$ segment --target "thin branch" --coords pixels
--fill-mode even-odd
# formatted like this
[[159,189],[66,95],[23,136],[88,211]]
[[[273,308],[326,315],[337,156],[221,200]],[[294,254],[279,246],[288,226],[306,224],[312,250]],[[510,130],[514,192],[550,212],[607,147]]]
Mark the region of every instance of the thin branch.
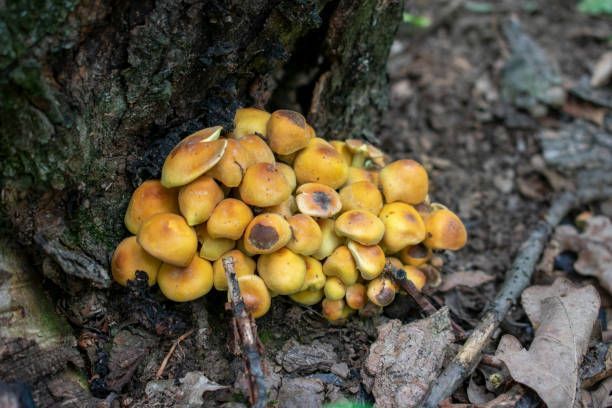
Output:
[[173,344],[163,360],[156,374],[157,379],[161,378],[170,358],[181,341],[183,341],[192,334],[194,330],[192,329],[180,336]]
[[236,327],[239,337],[239,341],[242,348],[242,353],[246,360],[246,368],[249,379],[250,399],[252,407],[259,408],[265,408],[267,400],[267,393],[260,355],[258,345],[258,338],[256,332],[256,326],[253,319],[246,309],[240,290],[236,276],[233,257],[229,256],[223,258],[223,264],[228,284],[228,292],[230,296],[230,302],[233,314],[233,326]]
[[494,332],[523,291],[529,284],[537,262],[553,230],[571,209],[581,204],[612,197],[612,187],[607,186],[599,189],[586,189],[575,192],[566,192],[554,199],[545,217],[537,223],[531,234],[520,248],[508,273],[505,281],[500,291],[477,326],[458,353],[434,383],[420,406],[431,408],[437,407],[440,402],[449,397],[472,372],[479,362],[484,349]]

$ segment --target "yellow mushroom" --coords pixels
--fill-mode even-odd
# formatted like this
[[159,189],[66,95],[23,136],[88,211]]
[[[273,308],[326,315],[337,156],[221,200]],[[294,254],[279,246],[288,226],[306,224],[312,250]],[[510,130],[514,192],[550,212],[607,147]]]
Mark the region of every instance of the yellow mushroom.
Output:
[[387,203],[391,203],[397,201],[401,201],[408,204],[416,204],[420,203],[426,199],[428,191],[428,176],[424,167],[416,161],[407,159],[403,159],[391,163],[383,168],[380,172],[380,180],[384,196]]
[[290,299],[299,304],[307,306],[311,306],[319,303],[324,297],[324,293],[322,289],[317,289],[313,290],[303,290],[294,294],[289,295]]
[[309,256],[315,253],[320,248],[322,241],[322,233],[320,227],[314,219],[308,215],[304,214],[297,214],[287,218],[292,234],[290,241],[286,244],[288,248],[297,253],[302,255]]
[[326,298],[332,300],[336,300],[343,299],[346,293],[346,287],[340,279],[336,277],[329,277],[326,281],[324,287],[324,293]]
[[416,267],[408,265],[404,265],[402,269],[406,272],[406,279],[412,282],[417,289],[417,290],[421,291],[427,282],[427,278],[423,271],[422,271]]
[[432,250],[421,243],[415,245],[411,245],[406,247],[400,251],[398,255],[403,263],[409,265],[417,267],[425,264],[431,259],[432,255]]
[[134,280],[136,276],[136,271],[144,271],[148,276],[148,282],[150,287],[156,283],[158,271],[162,261],[155,258],[146,252],[137,241],[136,236],[132,236],[125,239],[118,245],[113,254],[111,262],[111,270],[113,278],[119,285],[126,286],[128,280]]
[[347,246],[351,253],[362,278],[366,280],[371,280],[379,276],[383,272],[386,262],[385,255],[381,248],[376,245],[370,246],[366,246],[353,241],[349,241]]
[[268,163],[273,164],[276,162],[274,154],[264,140],[258,136],[253,134],[244,137],[239,140],[240,145],[246,150],[250,157],[249,164],[246,168],[247,168],[254,164],[259,163]]
[[224,267],[223,264],[223,258],[232,257],[234,264],[234,269],[237,277],[247,275],[251,275],[255,273],[256,265],[255,261],[251,258],[245,255],[245,254],[236,248],[225,253],[213,263],[213,283],[216,290],[220,291],[224,291],[228,289],[228,285]]
[[321,246],[319,248],[312,256],[318,260],[322,260],[329,256],[334,250],[344,242],[344,239],[336,235],[335,228],[335,224],[334,220],[330,219],[318,219],[317,222],[321,230],[322,236]]
[[208,233],[206,224],[201,224],[195,227],[198,240],[201,244],[201,248],[199,254],[201,258],[211,261],[215,261],[225,253],[235,247],[237,241],[225,238],[212,238]]
[[301,213],[320,218],[329,218],[340,212],[342,206],[339,194],[333,189],[326,185],[318,183],[307,183],[301,185],[296,192],[296,200],[297,206]]
[[236,110],[234,121],[234,129],[233,134],[238,140],[253,134],[257,134],[265,137],[266,135],[267,124],[271,115],[267,112],[256,108],[248,107],[250,108],[241,108]]
[[358,273],[354,259],[347,246],[341,245],[336,248],[325,260],[323,266],[323,273],[327,276],[334,276],[340,278],[345,285],[352,285],[358,280]]
[[278,110],[273,112],[267,124],[267,140],[273,152],[282,155],[287,155],[302,149],[307,146],[308,142],[312,136],[306,128],[307,124],[303,116],[297,112],[289,110]]
[[367,296],[370,301],[378,306],[385,307],[392,303],[395,298],[396,292],[396,287],[390,278],[384,277],[378,277],[368,283],[367,292]]
[[355,283],[346,287],[345,301],[350,308],[357,310],[362,309],[366,304],[368,300],[366,290],[367,292],[366,286],[361,283]]
[[269,311],[271,304],[271,296],[263,280],[257,275],[250,274],[237,277],[239,288],[247,311],[255,318],[261,317]]
[[302,291],[313,291],[321,289],[324,287],[326,281],[326,277],[323,272],[321,263],[317,260],[311,257],[303,257],[306,264],[306,271],[304,283],[300,289]]
[[158,284],[160,289],[166,298],[176,302],[184,302],[191,301],[203,296],[209,292],[213,285],[213,273],[211,263],[195,255],[190,263],[185,267],[179,267],[165,263],[160,268],[158,275]]
[[267,163],[258,163],[249,167],[246,172],[239,188],[239,193],[242,200],[249,205],[260,207],[268,207],[277,205],[288,199],[291,194],[291,186],[279,166]]
[[244,236],[244,244],[245,248],[249,253],[256,254],[269,254],[278,250],[286,245],[290,240],[292,235],[289,223],[282,216],[272,213],[265,213],[257,216],[250,222],[245,231]]
[[189,265],[197,250],[197,237],[194,229],[187,224],[184,218],[179,215],[167,213],[163,213],[154,215],[146,220],[142,225],[138,234],[138,242],[146,252],[166,263],[183,267]]
[[297,184],[295,173],[292,167],[287,164],[283,163],[277,163],[278,168],[280,169],[283,175],[284,175],[290,186],[290,190],[293,192],[296,188]]
[[203,129],[187,137],[177,144],[167,157],[162,168],[162,174],[161,181],[162,185],[168,188],[181,186],[187,184],[200,176],[217,164],[224,154],[227,144],[227,139],[218,139],[222,128],[218,126],[210,128]]
[[294,253],[290,250],[286,248],[282,248],[279,250],[269,254],[264,254],[260,256],[257,262],[257,271],[270,290],[282,295],[290,295],[299,292],[305,281],[306,269],[306,263],[303,257]]
[[251,154],[245,149],[240,141],[233,139],[228,139],[226,148],[224,154],[217,164],[208,171],[207,174],[220,182],[227,187],[236,187],[240,185],[245,171],[251,165],[252,159]]
[[157,180],[148,180],[141,184],[133,193],[126,211],[124,221],[127,229],[133,234],[137,234],[143,222],[153,215],[161,213],[173,213],[178,214],[179,210],[177,196],[179,192],[175,189],[167,189]]
[[354,167],[350,166],[348,170],[348,177],[346,183],[348,185],[358,182],[363,181],[368,181],[375,185],[375,186],[379,186],[379,172],[375,170],[370,170],[363,168]]
[[348,166],[350,166],[352,161],[352,154],[351,152],[344,141],[337,140],[333,140],[329,142],[341,155],[344,160]]
[[204,175],[185,186],[180,189],[178,197],[179,207],[182,214],[189,225],[192,226],[205,222],[210,216],[217,205],[224,197],[223,191],[211,177]]
[[377,186],[368,181],[359,181],[345,186],[341,189],[339,194],[343,211],[360,210],[367,211],[377,216],[383,207],[383,198]]
[[323,315],[330,323],[335,324],[342,324],[350,315],[353,311],[345,303],[344,299],[334,300],[327,299],[323,299],[322,304],[322,311]]
[[425,224],[427,235],[424,244],[428,247],[435,250],[459,250],[467,243],[467,232],[464,225],[457,215],[445,208],[440,208],[430,213],[427,218]]
[[348,175],[348,166],[340,153],[334,149],[334,147],[324,140],[319,138],[315,138],[310,140],[307,147],[299,152],[294,161],[293,165],[298,184],[313,183],[318,183],[327,185],[336,190],[346,182]]
[[335,230],[337,235],[346,237],[351,240],[356,241],[364,245],[375,245],[382,239],[385,232],[385,227],[382,221],[375,215],[369,212],[361,210],[352,210],[343,213],[335,220]]
[[207,231],[212,238],[225,238],[233,240],[238,240],[243,234],[247,226],[253,218],[253,214],[251,210],[246,204],[239,200],[232,198],[228,198],[223,200],[216,206],[207,222]]
[[380,212],[379,217],[384,224],[385,230],[382,243],[389,253],[395,253],[409,245],[416,245],[425,239],[425,225],[421,217],[415,208],[408,204],[400,202],[393,202],[395,203],[385,204]]

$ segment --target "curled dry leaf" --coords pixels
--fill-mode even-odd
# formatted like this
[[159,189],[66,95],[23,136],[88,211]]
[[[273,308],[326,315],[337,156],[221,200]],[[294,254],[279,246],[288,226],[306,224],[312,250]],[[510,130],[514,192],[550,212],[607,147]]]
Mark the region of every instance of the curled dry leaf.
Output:
[[581,288],[569,288],[565,294],[555,294],[551,296],[549,291],[541,290],[535,292],[534,297],[539,294],[541,303],[539,320],[540,324],[536,331],[534,339],[528,351],[524,349],[515,337],[508,335],[502,337],[496,354],[507,366],[514,380],[535,390],[545,403],[551,407],[573,407],[578,398],[577,393],[579,378],[578,370],[587,348],[592,329],[597,316],[600,304],[599,294],[591,285]]
[[367,390],[371,391],[376,401],[376,406],[381,408],[402,407],[416,407],[440,371],[446,356],[454,339],[448,308],[444,307],[430,317],[405,325],[398,320],[392,320],[378,327],[378,339],[372,344],[362,372],[363,382]]
[[445,276],[441,285],[436,289],[439,291],[448,291],[458,286],[477,287],[483,284],[491,281],[495,279],[493,276],[481,271],[466,271],[462,272],[456,272]]
[[559,244],[560,251],[569,250],[577,252],[578,258],[574,265],[575,270],[579,273],[583,275],[596,277],[600,283],[608,292],[612,294],[612,224],[609,218],[604,216],[594,216],[587,219],[584,231],[580,233],[572,226],[561,226],[557,228],[554,238]]

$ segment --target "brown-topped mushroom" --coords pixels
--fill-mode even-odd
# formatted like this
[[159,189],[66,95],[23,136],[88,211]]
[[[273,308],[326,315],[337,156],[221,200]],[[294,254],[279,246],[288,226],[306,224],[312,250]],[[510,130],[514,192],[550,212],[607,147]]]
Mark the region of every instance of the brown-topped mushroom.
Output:
[[133,234],[137,234],[143,222],[153,215],[163,213],[179,213],[178,200],[177,201],[178,190],[165,188],[159,180],[148,180],[139,186],[132,195],[125,216],[124,221],[127,229]]
[[296,192],[296,200],[297,206],[301,213],[314,217],[321,218],[329,218],[340,212],[342,205],[339,194],[333,189],[326,185],[318,183],[307,183],[301,185]]
[[127,286],[127,281],[135,279],[137,270],[147,273],[149,286],[153,286],[156,283],[158,271],[161,264],[161,261],[152,256],[144,250],[138,242],[136,236],[132,236],[125,239],[118,245],[113,254],[111,262],[111,270],[113,278],[116,282],[123,286]]
[[257,216],[250,222],[245,231],[244,236],[244,244],[245,248],[249,253],[256,254],[268,254],[276,251],[285,246],[290,240],[292,236],[290,226],[286,219],[277,214],[271,213],[265,213]]
[[312,135],[307,129],[306,121],[300,113],[289,110],[278,110],[273,112],[267,124],[267,140],[273,152],[282,155],[287,155],[296,152],[306,147]]

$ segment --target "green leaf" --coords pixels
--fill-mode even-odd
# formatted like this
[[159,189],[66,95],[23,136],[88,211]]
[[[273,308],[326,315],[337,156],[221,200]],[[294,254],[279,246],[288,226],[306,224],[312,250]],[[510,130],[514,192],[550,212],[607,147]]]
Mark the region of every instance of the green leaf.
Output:
[[404,12],[403,15],[403,20],[404,22],[415,26],[421,28],[425,28],[430,26],[431,24],[431,20],[429,17],[425,16],[419,16]]
[[588,14],[596,15],[605,14],[612,14],[612,0],[582,0],[578,6],[578,10],[583,13]]

